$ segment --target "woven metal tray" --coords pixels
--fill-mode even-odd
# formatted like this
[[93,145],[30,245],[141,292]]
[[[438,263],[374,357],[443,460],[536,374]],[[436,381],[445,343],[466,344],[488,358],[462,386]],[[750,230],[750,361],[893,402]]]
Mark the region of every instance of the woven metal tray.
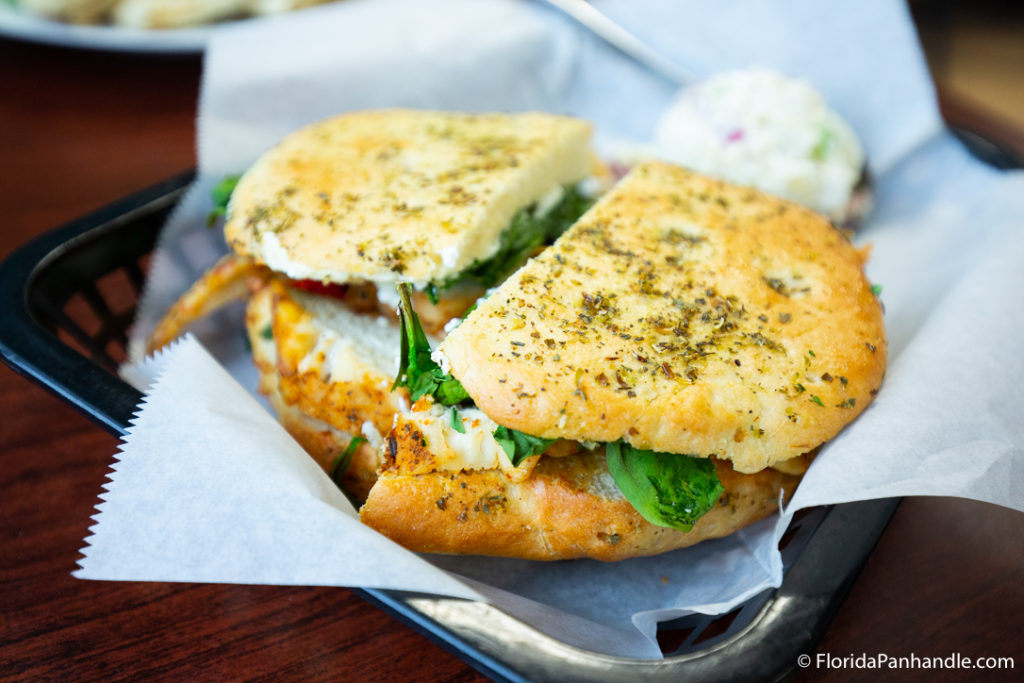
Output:
[[[481,603],[394,591],[358,590],[359,594],[496,680],[520,681],[571,680],[620,681],[634,676],[653,681],[686,678],[730,681],[779,679],[794,668],[798,654],[813,651],[898,504],[896,498],[818,508],[800,513],[780,543],[786,576],[781,587],[761,593],[727,614],[715,616],[692,615],[659,625],[658,639],[666,658],[660,660],[629,659],[581,650],[548,636],[496,608]],[[161,226],[193,177],[188,173],[159,184],[44,235],[20,248],[0,265],[0,294],[8,304],[0,312],[0,354],[10,366],[62,397],[112,433],[123,435],[142,394],[119,379],[114,370],[125,355],[126,337],[144,281],[145,266]],[[999,168],[1019,167],[1020,159],[975,135],[957,132],[978,156]]]

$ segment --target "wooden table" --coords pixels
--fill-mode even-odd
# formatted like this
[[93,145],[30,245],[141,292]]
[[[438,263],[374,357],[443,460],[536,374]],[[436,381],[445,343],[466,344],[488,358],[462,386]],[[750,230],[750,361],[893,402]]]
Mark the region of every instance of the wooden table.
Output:
[[[0,369],[0,485],[4,494],[0,522],[0,614],[0,678],[82,680],[123,678],[170,679],[476,680],[480,676],[459,660],[344,589],[78,581],[71,575],[117,441],[58,399],[4,367]],[[194,165],[194,120],[201,63],[198,58],[152,58],[79,52],[0,41],[0,258],[30,238],[79,215]],[[1024,664],[1024,515],[994,506],[953,499],[904,500],[818,650],[836,655],[883,652],[892,655],[1016,656],[1018,677]],[[804,678],[848,680],[859,672],[811,670]],[[947,107],[959,122],[986,123],[964,107]],[[989,127],[1024,150],[1024,135]],[[969,672],[938,672],[937,680],[968,679]],[[1013,680],[1012,672],[986,672],[985,680]],[[918,678],[921,672],[903,672],[907,678]]]

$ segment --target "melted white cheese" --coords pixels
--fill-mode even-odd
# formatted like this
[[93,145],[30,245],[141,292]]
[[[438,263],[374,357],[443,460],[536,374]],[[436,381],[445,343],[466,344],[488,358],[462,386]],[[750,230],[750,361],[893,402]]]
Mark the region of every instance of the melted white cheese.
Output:
[[529,459],[517,468],[513,466],[506,453],[494,438],[492,433],[499,426],[481,411],[475,408],[459,408],[458,414],[466,433],[461,433],[452,428],[452,409],[433,404],[429,410],[407,414],[404,419],[414,420],[427,442],[434,457],[433,466],[438,470],[456,471],[467,470],[501,470],[514,480],[520,480],[527,477],[536,459]]
[[393,376],[400,351],[400,329],[394,321],[382,316],[371,316],[354,313],[343,305],[329,298],[293,290],[293,294],[300,305],[313,314],[320,332],[313,351],[303,358],[299,365],[299,372],[319,371],[327,380],[349,382],[360,381],[367,373],[384,376]]
[[366,421],[361,426],[361,433],[366,438],[369,445],[376,450],[380,450],[383,443],[383,438],[379,431],[372,422]]
[[[450,374],[451,367],[448,358],[440,348],[435,348],[432,352],[430,357],[440,368],[444,374]],[[445,330],[447,334],[447,325]]]
[[396,286],[384,284],[376,286],[376,293],[378,301],[388,307],[397,310],[400,304],[400,297]]
[[560,185],[556,185],[541,198],[537,203],[534,215],[540,217],[546,216],[561,200],[565,193],[564,188]]
[[448,246],[440,249],[440,255],[443,265],[447,268],[454,268],[458,261],[459,250],[454,246]]

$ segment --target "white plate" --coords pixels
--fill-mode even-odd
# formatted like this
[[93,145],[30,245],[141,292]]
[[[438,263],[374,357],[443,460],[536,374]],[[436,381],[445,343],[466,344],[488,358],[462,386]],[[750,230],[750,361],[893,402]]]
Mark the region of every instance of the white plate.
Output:
[[132,29],[109,26],[93,26],[68,24],[47,20],[22,12],[0,1],[0,36],[60,46],[123,52],[180,54],[202,52],[213,33],[225,24],[191,28],[154,30]]

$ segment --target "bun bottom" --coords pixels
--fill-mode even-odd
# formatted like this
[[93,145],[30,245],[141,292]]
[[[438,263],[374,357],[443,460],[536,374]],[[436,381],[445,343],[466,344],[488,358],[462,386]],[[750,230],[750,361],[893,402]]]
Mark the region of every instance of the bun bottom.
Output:
[[[417,475],[401,474],[388,457],[360,513],[361,521],[409,549],[419,552],[505,556],[536,560],[587,558],[610,561],[657,554],[727,535],[778,510],[779,495],[790,497],[801,477],[772,470],[751,474],[738,474],[728,463],[713,461],[725,492],[717,505],[686,532],[655,525],[641,517],[613,484],[602,450],[561,457],[542,457],[528,478],[516,484],[499,470],[428,473]],[[403,449],[400,437],[393,434],[391,444],[400,459]]]

